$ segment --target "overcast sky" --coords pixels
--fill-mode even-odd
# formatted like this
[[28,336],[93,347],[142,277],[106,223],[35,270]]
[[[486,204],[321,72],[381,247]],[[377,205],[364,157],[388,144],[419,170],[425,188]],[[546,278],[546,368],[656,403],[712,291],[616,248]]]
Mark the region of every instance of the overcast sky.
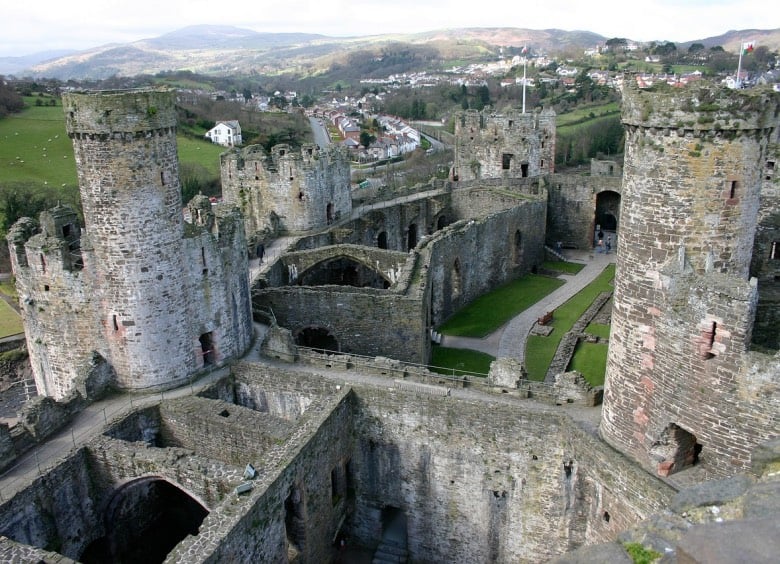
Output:
[[56,49],[85,49],[109,43],[124,43],[157,36],[191,25],[202,24],[232,25],[260,32],[302,32],[336,36],[374,35],[388,33],[408,33],[460,27],[510,27],[538,29],[586,30],[608,37],[623,37],[639,41],[662,40],[680,42],[716,36],[733,29],[774,29],[780,27],[780,8],[777,0],[604,0],[593,2],[582,0],[228,0],[33,0],[28,3],[17,0],[4,0],[0,15],[0,56],[15,56]]

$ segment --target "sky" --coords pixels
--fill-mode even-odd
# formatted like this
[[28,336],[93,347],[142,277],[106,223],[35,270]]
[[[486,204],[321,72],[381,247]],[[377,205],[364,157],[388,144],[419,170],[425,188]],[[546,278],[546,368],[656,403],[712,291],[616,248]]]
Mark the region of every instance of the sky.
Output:
[[591,31],[607,38],[620,37],[640,41],[665,41],[682,42],[716,36],[735,29],[780,29],[780,10],[777,0],[603,0],[596,2],[581,0],[298,0],[71,0],[34,0],[29,4],[19,1],[5,0],[0,11],[0,56],[17,56],[58,49],[86,49],[110,43],[125,43],[158,36],[191,25],[207,24],[236,26],[260,32],[292,32],[315,33],[338,37],[418,32],[467,27],[505,27]]

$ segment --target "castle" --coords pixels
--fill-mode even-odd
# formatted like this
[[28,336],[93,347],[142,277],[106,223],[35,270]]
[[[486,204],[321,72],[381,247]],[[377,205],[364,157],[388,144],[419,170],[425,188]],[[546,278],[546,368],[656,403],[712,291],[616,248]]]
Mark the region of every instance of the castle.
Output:
[[67,130],[74,144],[86,229],[81,228],[75,211],[61,207],[42,214],[39,224],[28,218],[16,224],[9,233],[12,264],[19,292],[30,360],[39,394],[61,399],[78,386],[84,389],[110,384],[125,390],[165,389],[183,384],[209,364],[219,365],[245,352],[253,336],[243,221],[237,211],[212,212],[211,207],[193,202],[193,223],[184,223],[176,148],[176,116],[173,98],[166,92],[145,91],[126,93],[64,94]]
[[[40,392],[56,396],[97,381],[132,390],[174,386],[204,368],[205,356],[215,365],[243,353],[249,342],[247,247],[282,239],[287,248],[252,281],[254,312],[273,311],[272,338],[294,363],[242,361],[201,391],[134,410],[0,506],[0,551],[50,561],[62,556],[90,561],[130,554],[161,527],[152,517],[162,515],[182,532],[159,553],[170,562],[262,561],[331,562],[336,539],[375,549],[378,558],[420,561],[540,562],[585,545],[612,540],[618,533],[667,508],[684,482],[726,477],[750,469],[752,449],[778,435],[777,283],[780,199],[775,178],[780,102],[770,91],[727,91],[702,85],[688,90],[645,92],[627,86],[622,114],[627,133],[624,171],[615,163],[595,163],[591,177],[554,173],[554,115],[547,111],[501,114],[466,112],[456,127],[456,156],[450,181],[415,188],[395,199],[352,202],[342,154],[317,148],[233,149],[222,157],[224,198],[242,212],[212,207],[201,199],[190,204],[192,224],[182,223],[177,195],[171,95],[156,92],[71,95],[66,99],[68,126],[77,149],[86,234],[71,210],[57,209],[17,225],[9,236],[25,317],[31,356]],[[424,364],[430,356],[430,330],[475,297],[542,265],[547,241],[589,249],[597,226],[620,233],[607,380],[597,433],[590,416],[522,397],[521,390],[505,384],[480,397],[435,375],[385,359],[362,365],[364,355]],[[69,319],[68,347],[52,342]]]

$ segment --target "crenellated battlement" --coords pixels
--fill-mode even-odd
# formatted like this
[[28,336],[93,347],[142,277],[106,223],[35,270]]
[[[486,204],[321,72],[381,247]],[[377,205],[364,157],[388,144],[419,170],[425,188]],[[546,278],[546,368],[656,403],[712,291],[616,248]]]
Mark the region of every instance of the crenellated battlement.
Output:
[[776,127],[780,111],[777,95],[769,88],[757,89],[730,90],[710,83],[695,83],[685,88],[674,88],[663,85],[647,89],[639,89],[633,81],[627,81],[623,92],[622,121],[629,128],[658,129],[665,133],[677,131],[678,137],[693,133],[715,136],[732,136],[739,132],[760,135]]
[[111,91],[63,93],[63,105],[66,116],[66,128],[71,136],[99,136],[121,139],[125,134],[146,135],[161,131],[168,133],[176,128],[177,119],[175,107],[175,100],[170,91],[140,89]]
[[456,141],[455,172],[458,180],[469,180],[487,178],[511,178],[534,177],[554,172],[555,142],[555,114],[553,110],[545,109],[527,113],[510,110],[500,114],[487,110],[480,112],[469,110],[462,113],[456,121],[455,134]]
[[309,143],[296,150],[285,144],[273,146],[270,154],[258,145],[234,149],[221,155],[221,166],[223,197],[224,201],[240,208],[246,219],[247,238],[251,240],[261,237],[259,233],[274,231],[305,231],[326,226],[351,211],[350,176],[350,161],[347,151],[338,147],[323,149]]

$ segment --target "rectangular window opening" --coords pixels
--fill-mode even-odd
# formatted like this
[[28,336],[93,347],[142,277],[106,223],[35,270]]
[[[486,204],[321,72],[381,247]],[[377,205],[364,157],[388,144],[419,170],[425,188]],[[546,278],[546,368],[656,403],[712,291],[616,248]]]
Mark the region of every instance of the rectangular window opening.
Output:
[[119,327],[118,326],[117,316],[113,314],[112,318],[112,322],[114,331],[118,331]]
[[513,154],[504,153],[503,155],[502,153],[502,169],[505,170],[510,170],[512,158],[513,158]]
[[738,188],[738,181],[734,180],[732,180],[731,182],[730,180],[729,193],[729,199],[733,199],[736,197]]

